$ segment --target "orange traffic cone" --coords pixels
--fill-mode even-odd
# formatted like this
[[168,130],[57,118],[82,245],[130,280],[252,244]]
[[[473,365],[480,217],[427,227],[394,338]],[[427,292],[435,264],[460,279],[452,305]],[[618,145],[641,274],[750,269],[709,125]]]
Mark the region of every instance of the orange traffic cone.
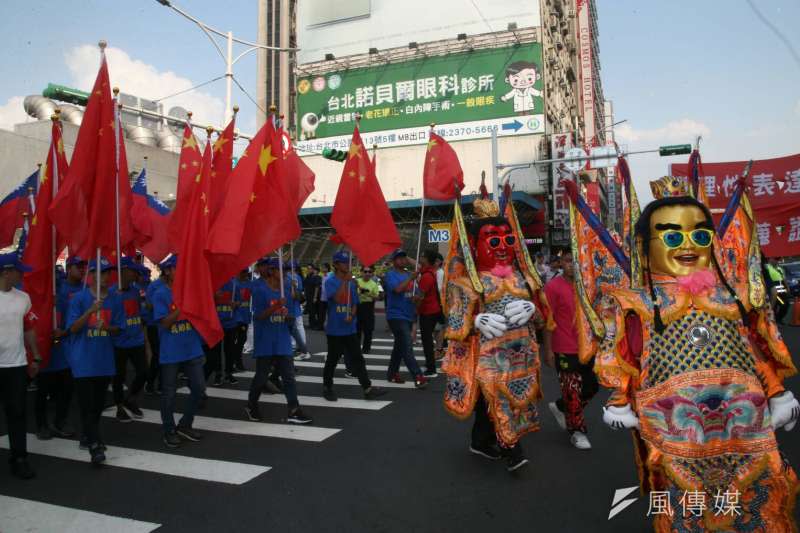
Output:
[[795,298],[793,302],[791,314],[791,318],[789,324],[792,326],[800,326],[800,298]]

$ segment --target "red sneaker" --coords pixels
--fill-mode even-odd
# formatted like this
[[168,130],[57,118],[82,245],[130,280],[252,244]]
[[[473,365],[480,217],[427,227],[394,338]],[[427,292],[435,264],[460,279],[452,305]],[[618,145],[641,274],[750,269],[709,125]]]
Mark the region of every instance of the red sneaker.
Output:
[[392,377],[388,379],[389,382],[394,383],[401,384],[405,383],[405,381],[398,372],[397,375],[396,373]]
[[416,376],[414,380],[415,386],[417,389],[421,389],[426,387],[427,385],[427,380],[424,375],[421,374]]

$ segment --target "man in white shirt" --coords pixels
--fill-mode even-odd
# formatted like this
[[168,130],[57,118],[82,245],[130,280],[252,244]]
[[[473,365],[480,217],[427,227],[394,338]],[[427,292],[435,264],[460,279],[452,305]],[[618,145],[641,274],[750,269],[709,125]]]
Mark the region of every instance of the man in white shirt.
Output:
[[[21,281],[22,273],[32,270],[20,262],[16,252],[0,254],[0,402],[4,404],[9,441],[11,473],[21,479],[32,479],[35,475],[27,460],[26,437],[26,393],[28,377],[32,378],[37,374],[41,360],[33,327],[35,317],[31,311],[31,301],[27,294],[15,288]],[[26,344],[33,357],[29,364],[26,354]]]

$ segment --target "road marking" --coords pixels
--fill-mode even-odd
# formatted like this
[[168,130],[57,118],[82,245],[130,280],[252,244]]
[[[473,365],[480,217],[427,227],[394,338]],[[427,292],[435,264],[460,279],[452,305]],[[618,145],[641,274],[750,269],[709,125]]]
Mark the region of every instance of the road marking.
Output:
[[[369,354],[363,354],[364,359],[373,359],[387,361],[391,360],[391,355],[377,354],[367,353]],[[421,356],[414,357],[418,362],[425,363],[425,358]],[[326,356],[328,352],[317,352],[312,355],[321,356]]]
[[[402,384],[395,383],[391,383],[385,380],[371,379],[372,385],[388,388],[414,388],[414,383],[410,381]],[[323,384],[323,376],[295,375],[295,381],[303,383],[310,383]],[[360,386],[358,380],[353,378],[334,377],[334,385],[345,385]],[[251,371],[247,371],[236,374],[237,377],[248,378],[252,379],[256,373]]]
[[[342,430],[339,429],[302,425],[268,423],[224,418],[215,418],[196,415],[192,427],[197,430],[229,433],[243,435],[279,438],[315,442],[321,442]],[[155,410],[142,409],[144,416],[139,422],[161,424],[160,412]],[[107,417],[114,417],[115,413],[103,413]],[[245,412],[242,408],[242,418]]]
[[[298,367],[315,368],[324,368],[325,364],[323,363],[311,361],[295,361],[294,365]],[[369,371],[381,371],[385,372],[387,369],[387,365],[371,365],[367,364],[365,368]],[[345,367],[345,364],[343,360],[340,360],[337,366],[341,369]]]
[[[321,397],[300,395],[298,398],[301,406],[356,409],[371,410],[379,410],[389,405],[391,401],[368,400],[339,398],[338,402],[330,402]],[[248,401],[248,391],[211,387],[207,387],[206,392],[209,397],[244,401]],[[285,405],[286,401],[283,394],[271,394],[263,393],[260,398],[260,403],[271,403]],[[176,391],[181,394],[189,394],[189,389],[185,387]]]
[[[379,349],[387,351],[391,351],[393,347],[393,341],[390,340],[386,341],[382,341],[373,339],[373,344],[372,349]],[[422,347],[414,346],[413,349],[415,351],[420,352],[424,351]]]
[[[194,479],[238,485],[243,484],[268,471],[271,467],[217,460],[205,459],[173,454],[112,446],[108,446],[105,453],[107,460],[105,465]],[[90,457],[88,451],[79,449],[77,441],[57,438],[45,441],[37,440],[34,434],[28,434],[27,445],[30,453],[89,463]],[[0,448],[5,449],[9,448],[8,435],[0,437]]]
[[139,521],[127,518],[113,516],[35,501],[0,495],[0,521],[3,533],[17,533],[43,531],[57,531],[65,533],[81,533],[97,531],[112,531],[116,533],[148,533],[160,527],[160,524]]

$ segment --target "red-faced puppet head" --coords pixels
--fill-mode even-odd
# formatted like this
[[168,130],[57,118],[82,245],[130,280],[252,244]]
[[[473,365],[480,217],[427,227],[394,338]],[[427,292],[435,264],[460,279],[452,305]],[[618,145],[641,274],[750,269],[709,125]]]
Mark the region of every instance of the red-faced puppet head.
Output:
[[478,271],[489,271],[498,266],[512,266],[515,258],[515,251],[516,237],[512,232],[509,223],[503,217],[489,217],[475,220],[471,227],[471,242],[475,257]]

